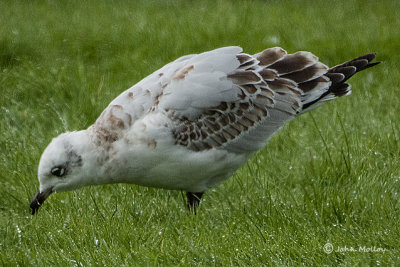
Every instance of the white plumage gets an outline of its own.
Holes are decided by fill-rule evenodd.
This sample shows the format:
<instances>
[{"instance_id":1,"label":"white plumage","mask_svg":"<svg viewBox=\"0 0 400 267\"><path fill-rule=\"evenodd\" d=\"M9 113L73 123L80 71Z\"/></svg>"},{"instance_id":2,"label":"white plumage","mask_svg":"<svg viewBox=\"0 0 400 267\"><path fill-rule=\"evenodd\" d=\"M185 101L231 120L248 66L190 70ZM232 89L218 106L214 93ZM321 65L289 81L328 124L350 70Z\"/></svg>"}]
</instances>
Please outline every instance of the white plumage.
<instances>
[{"instance_id":1,"label":"white plumage","mask_svg":"<svg viewBox=\"0 0 400 267\"><path fill-rule=\"evenodd\" d=\"M130 183L148 186L182 190L192 193L201 193L227 179L257 151L265 146L270 138L287 122L297 116L328 100L350 93L350 87L344 82L358 71L377 64L370 62L376 55L369 54L330 69L309 52L298 52L290 55L280 48L270 48L253 56L241 53L241 47L226 47L200 54L184 56L158 70L118 96L103 112L96 122L86 130L62 134L51 142L42 155L39 166L40 189L31 204L34 213L50 193L71 190L84 186L111 183ZM188 194L190 206L200 199L192 199Z\"/></svg>"}]
</instances>

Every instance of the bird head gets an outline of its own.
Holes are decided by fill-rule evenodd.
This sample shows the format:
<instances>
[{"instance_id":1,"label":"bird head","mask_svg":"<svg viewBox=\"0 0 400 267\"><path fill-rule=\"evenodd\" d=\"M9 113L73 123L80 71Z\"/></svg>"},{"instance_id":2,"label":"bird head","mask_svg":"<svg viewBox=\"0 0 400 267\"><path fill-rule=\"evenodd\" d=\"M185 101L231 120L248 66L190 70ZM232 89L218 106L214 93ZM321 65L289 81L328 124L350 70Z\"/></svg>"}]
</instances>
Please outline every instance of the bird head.
<instances>
[{"instance_id":1,"label":"bird head","mask_svg":"<svg viewBox=\"0 0 400 267\"><path fill-rule=\"evenodd\" d=\"M72 190L79 188L88 184L89 177L91 176L90 170L93 169L88 166L92 162L90 159L90 147L91 143L89 137L85 131L77 131L64 133L53 139L44 151L41 157L38 170L38 178L40 185L39 191L38 192L33 199L30 205L33 214L38 210L40 206L46 199L50 195L54 192L60 192Z\"/></svg>"}]
</instances>

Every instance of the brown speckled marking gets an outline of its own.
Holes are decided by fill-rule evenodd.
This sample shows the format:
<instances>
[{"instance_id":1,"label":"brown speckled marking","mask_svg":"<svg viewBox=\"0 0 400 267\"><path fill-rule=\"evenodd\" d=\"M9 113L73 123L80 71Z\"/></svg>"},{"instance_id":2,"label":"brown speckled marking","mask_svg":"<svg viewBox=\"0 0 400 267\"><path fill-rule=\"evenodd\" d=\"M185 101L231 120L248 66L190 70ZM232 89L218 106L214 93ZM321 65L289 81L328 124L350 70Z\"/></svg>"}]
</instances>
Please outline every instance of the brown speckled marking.
<instances>
[{"instance_id":1,"label":"brown speckled marking","mask_svg":"<svg viewBox=\"0 0 400 267\"><path fill-rule=\"evenodd\" d=\"M123 120L119 118L112 114L110 114L107 120L108 120L113 128L118 128L122 129L125 128L125 124Z\"/></svg>"},{"instance_id":2,"label":"brown speckled marking","mask_svg":"<svg viewBox=\"0 0 400 267\"><path fill-rule=\"evenodd\" d=\"M124 129L125 127L125 122L120 118L119 118L113 114L113 110L116 109L123 109L123 107L119 105L113 105L110 110L109 116L108 116L107 120L110 124L113 130L114 129L118 128L120 129Z\"/></svg>"},{"instance_id":3,"label":"brown speckled marking","mask_svg":"<svg viewBox=\"0 0 400 267\"><path fill-rule=\"evenodd\" d=\"M164 96L163 95L163 92L160 93L160 94L156 96L155 101L155 106L158 106L160 97Z\"/></svg>"},{"instance_id":4,"label":"brown speckled marking","mask_svg":"<svg viewBox=\"0 0 400 267\"><path fill-rule=\"evenodd\" d=\"M104 143L112 143L118 140L118 135L115 131L111 131L108 129L104 127L98 127L94 126L96 136L97 140L97 144L100 145Z\"/></svg>"},{"instance_id":5,"label":"brown speckled marking","mask_svg":"<svg viewBox=\"0 0 400 267\"><path fill-rule=\"evenodd\" d=\"M157 142L153 139L154 140L149 140L148 144L146 145L150 148L155 149L157 146Z\"/></svg>"},{"instance_id":6,"label":"brown speckled marking","mask_svg":"<svg viewBox=\"0 0 400 267\"><path fill-rule=\"evenodd\" d=\"M179 80L184 79L187 74L194 69L194 66L192 65L185 67L177 71L172 78L174 80Z\"/></svg>"},{"instance_id":7,"label":"brown speckled marking","mask_svg":"<svg viewBox=\"0 0 400 267\"><path fill-rule=\"evenodd\" d=\"M160 97L164 96L163 95L163 92L160 93L160 94L155 97L154 104L150 109L150 112L152 112L156 110L159 104L160 100L159 101Z\"/></svg>"},{"instance_id":8,"label":"brown speckled marking","mask_svg":"<svg viewBox=\"0 0 400 267\"><path fill-rule=\"evenodd\" d=\"M124 108L120 105L112 105L112 108L122 109Z\"/></svg>"},{"instance_id":9,"label":"brown speckled marking","mask_svg":"<svg viewBox=\"0 0 400 267\"><path fill-rule=\"evenodd\" d=\"M133 92L129 92L128 95L129 98L133 98Z\"/></svg>"},{"instance_id":10,"label":"brown speckled marking","mask_svg":"<svg viewBox=\"0 0 400 267\"><path fill-rule=\"evenodd\" d=\"M132 116L125 112L121 113L124 119L117 116L113 111L119 110L123 110L123 107L120 105L112 105L109 109L104 111L96 122L91 127L93 131L95 138L96 143L105 147L106 150L111 148L111 144L121 138L122 132L126 127L132 125Z\"/></svg>"}]
</instances>

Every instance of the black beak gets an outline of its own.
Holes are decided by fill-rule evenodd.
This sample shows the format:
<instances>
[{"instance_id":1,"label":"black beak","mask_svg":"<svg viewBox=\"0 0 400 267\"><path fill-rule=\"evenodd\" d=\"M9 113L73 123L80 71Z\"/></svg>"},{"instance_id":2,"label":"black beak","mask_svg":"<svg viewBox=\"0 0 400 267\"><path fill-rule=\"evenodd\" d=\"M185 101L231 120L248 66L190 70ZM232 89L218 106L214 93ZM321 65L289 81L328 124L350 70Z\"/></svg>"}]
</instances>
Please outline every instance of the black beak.
<instances>
[{"instance_id":1,"label":"black beak","mask_svg":"<svg viewBox=\"0 0 400 267\"><path fill-rule=\"evenodd\" d=\"M52 192L52 188L50 188L42 192L39 191L35 196L32 201L30 205L30 207L32 210L32 215L34 215L38 210L40 206L53 191Z\"/></svg>"}]
</instances>

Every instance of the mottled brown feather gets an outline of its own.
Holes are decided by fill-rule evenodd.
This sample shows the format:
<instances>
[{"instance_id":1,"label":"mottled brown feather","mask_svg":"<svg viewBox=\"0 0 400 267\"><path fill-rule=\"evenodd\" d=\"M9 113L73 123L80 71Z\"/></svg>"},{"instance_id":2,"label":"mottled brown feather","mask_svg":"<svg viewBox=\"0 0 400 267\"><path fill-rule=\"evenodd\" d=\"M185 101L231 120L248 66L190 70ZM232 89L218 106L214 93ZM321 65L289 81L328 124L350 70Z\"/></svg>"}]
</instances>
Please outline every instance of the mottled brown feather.
<instances>
[{"instance_id":1,"label":"mottled brown feather","mask_svg":"<svg viewBox=\"0 0 400 267\"><path fill-rule=\"evenodd\" d=\"M257 58L260 62L259 65L264 66L268 66L274 63L282 58L287 54L286 51L281 48L276 47L274 48L270 48L265 50L259 54L258 54Z\"/></svg>"},{"instance_id":2,"label":"mottled brown feather","mask_svg":"<svg viewBox=\"0 0 400 267\"><path fill-rule=\"evenodd\" d=\"M264 80L271 81L278 77L278 74L274 71L270 69L264 69L260 71L259 72L259 73L263 79Z\"/></svg>"},{"instance_id":3,"label":"mottled brown feather","mask_svg":"<svg viewBox=\"0 0 400 267\"><path fill-rule=\"evenodd\" d=\"M280 74L284 74L293 72L301 70L305 68L310 65L314 64L317 60L318 59L314 56L310 58L310 56L306 56L301 52L297 52L297 53L286 55L282 60L278 61L270 66L268 67L275 70Z\"/></svg>"},{"instance_id":4,"label":"mottled brown feather","mask_svg":"<svg viewBox=\"0 0 400 267\"><path fill-rule=\"evenodd\" d=\"M317 77L319 78L313 79L313 80L302 83L299 84L298 87L300 89L305 93L310 91L314 89L319 83L326 83L328 87L328 85L329 83L326 78L321 77Z\"/></svg>"},{"instance_id":5,"label":"mottled brown feather","mask_svg":"<svg viewBox=\"0 0 400 267\"><path fill-rule=\"evenodd\" d=\"M249 61L254 60L252 59L254 58L249 55L244 54L240 54L235 57L239 60L240 65L241 65Z\"/></svg>"},{"instance_id":6,"label":"mottled brown feather","mask_svg":"<svg viewBox=\"0 0 400 267\"><path fill-rule=\"evenodd\" d=\"M233 80L235 84L239 85L243 85L251 83L255 83L260 81L260 78L252 71L245 71L239 70L229 75L228 76L229 79Z\"/></svg>"},{"instance_id":7,"label":"mottled brown feather","mask_svg":"<svg viewBox=\"0 0 400 267\"><path fill-rule=\"evenodd\" d=\"M304 82L310 80L316 76L320 76L324 73L327 72L328 68L325 65L316 63L316 64L302 70L286 74L281 76L283 78L289 79L294 81L298 83Z\"/></svg>"}]
</instances>

